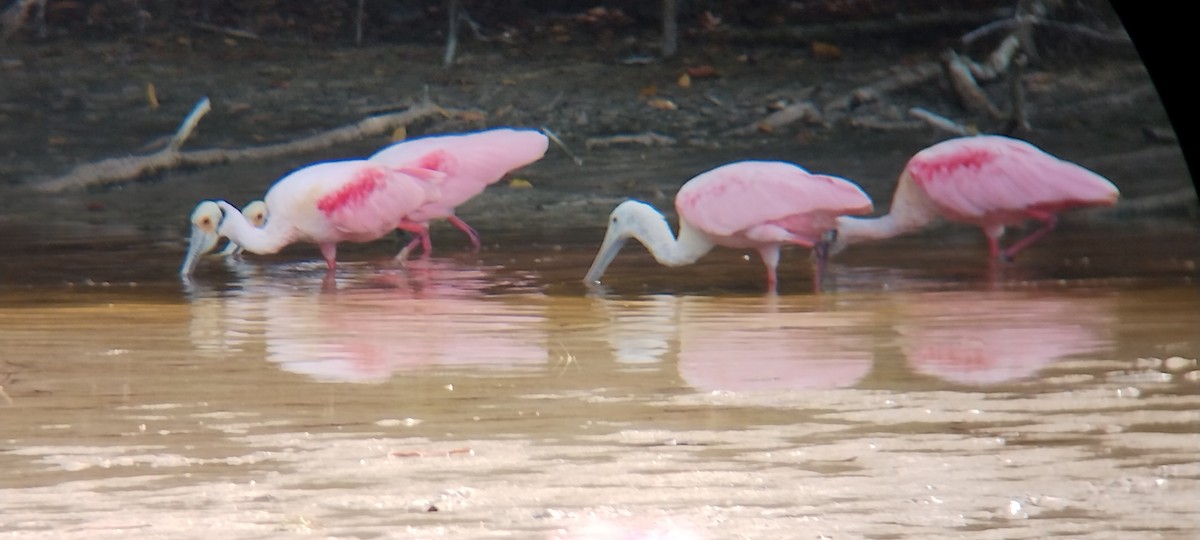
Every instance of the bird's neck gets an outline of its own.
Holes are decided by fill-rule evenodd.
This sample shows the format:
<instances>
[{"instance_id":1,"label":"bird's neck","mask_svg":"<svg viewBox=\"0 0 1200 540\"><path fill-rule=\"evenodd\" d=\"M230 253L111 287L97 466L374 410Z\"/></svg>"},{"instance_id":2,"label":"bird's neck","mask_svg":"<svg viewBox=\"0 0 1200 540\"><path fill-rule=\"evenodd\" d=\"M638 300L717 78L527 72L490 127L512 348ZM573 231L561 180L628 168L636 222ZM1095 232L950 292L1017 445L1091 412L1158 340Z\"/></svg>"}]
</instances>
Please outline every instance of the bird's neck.
<instances>
[{"instance_id":1,"label":"bird's neck","mask_svg":"<svg viewBox=\"0 0 1200 540\"><path fill-rule=\"evenodd\" d=\"M907 221L892 213L883 216L872 218L864 218L848 216L837 217L837 242L842 244L849 245L867 241L878 240L894 237L920 228L920 225L914 225L913 222Z\"/></svg>"},{"instance_id":2,"label":"bird's neck","mask_svg":"<svg viewBox=\"0 0 1200 540\"><path fill-rule=\"evenodd\" d=\"M264 227L260 228L254 226L235 208L230 206L225 208L224 216L219 233L248 251L258 254L271 254L276 253L292 242L294 235L281 219L270 219Z\"/></svg>"},{"instance_id":3,"label":"bird's neck","mask_svg":"<svg viewBox=\"0 0 1200 540\"><path fill-rule=\"evenodd\" d=\"M938 215L930 200L918 189L906 170L900 178L889 209L889 213L883 216L871 218L843 216L837 218L837 244L848 245L865 241L885 239L917 230L936 220Z\"/></svg>"},{"instance_id":4,"label":"bird's neck","mask_svg":"<svg viewBox=\"0 0 1200 540\"><path fill-rule=\"evenodd\" d=\"M648 223L646 227L635 236L650 252L660 264L670 267L683 266L694 262L713 248L714 244L703 234L693 228L684 220L680 219L680 231L677 239L671 230L665 219Z\"/></svg>"}]
</instances>

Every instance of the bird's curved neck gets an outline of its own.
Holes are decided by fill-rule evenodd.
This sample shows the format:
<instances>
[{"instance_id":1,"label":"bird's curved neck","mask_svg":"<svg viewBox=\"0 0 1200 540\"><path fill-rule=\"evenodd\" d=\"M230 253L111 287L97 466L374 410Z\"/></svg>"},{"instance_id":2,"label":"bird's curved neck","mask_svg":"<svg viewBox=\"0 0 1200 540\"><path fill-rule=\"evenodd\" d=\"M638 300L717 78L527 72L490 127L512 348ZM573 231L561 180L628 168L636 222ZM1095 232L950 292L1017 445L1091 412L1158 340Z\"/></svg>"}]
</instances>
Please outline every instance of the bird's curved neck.
<instances>
[{"instance_id":1,"label":"bird's curved neck","mask_svg":"<svg viewBox=\"0 0 1200 540\"><path fill-rule=\"evenodd\" d=\"M254 227L239 211L229 206L225 210L219 233L248 251L258 254L271 254L276 253L293 241L293 235L281 219L271 218L263 228Z\"/></svg>"},{"instance_id":2,"label":"bird's curved neck","mask_svg":"<svg viewBox=\"0 0 1200 540\"><path fill-rule=\"evenodd\" d=\"M677 239L664 219L650 223L635 236L655 258L662 265L672 267L691 264L712 249L714 245L704 234L696 230L684 220L680 219L680 231Z\"/></svg>"},{"instance_id":3,"label":"bird's curved neck","mask_svg":"<svg viewBox=\"0 0 1200 540\"><path fill-rule=\"evenodd\" d=\"M847 245L865 241L889 238L917 230L936 220L938 215L932 203L914 183L906 170L900 178L890 206L888 214L873 218L867 217L842 216L837 218L838 243Z\"/></svg>"}]
</instances>

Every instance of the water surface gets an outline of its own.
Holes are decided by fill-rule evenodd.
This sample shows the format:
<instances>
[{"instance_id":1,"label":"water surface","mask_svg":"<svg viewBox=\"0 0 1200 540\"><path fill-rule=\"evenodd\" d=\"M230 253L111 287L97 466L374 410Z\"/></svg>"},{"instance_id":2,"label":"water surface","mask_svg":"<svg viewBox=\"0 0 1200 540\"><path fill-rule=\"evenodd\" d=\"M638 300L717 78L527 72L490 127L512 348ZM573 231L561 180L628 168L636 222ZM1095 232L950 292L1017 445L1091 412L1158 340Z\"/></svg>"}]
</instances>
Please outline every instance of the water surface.
<instances>
[{"instance_id":1,"label":"water surface","mask_svg":"<svg viewBox=\"0 0 1200 540\"><path fill-rule=\"evenodd\" d=\"M758 259L735 250L718 250L689 268L661 269L641 248L626 248L597 291L578 283L596 248L586 234L562 242L493 234L491 247L476 255L448 246L433 258L397 267L387 241L350 252L332 280L313 249L299 248L274 257L206 261L188 285L173 276L181 254L178 239L116 228L5 235L15 256L0 265L0 386L0 532L19 538L212 537L599 538L1043 537L1191 538L1200 533L1200 367L1200 292L1196 285L1200 237L1192 223L1134 222L1066 226L1011 266L988 265L975 231L943 230L848 251L833 266L825 292L814 295L805 253L786 252L780 295L764 295Z\"/></svg>"}]
</instances>

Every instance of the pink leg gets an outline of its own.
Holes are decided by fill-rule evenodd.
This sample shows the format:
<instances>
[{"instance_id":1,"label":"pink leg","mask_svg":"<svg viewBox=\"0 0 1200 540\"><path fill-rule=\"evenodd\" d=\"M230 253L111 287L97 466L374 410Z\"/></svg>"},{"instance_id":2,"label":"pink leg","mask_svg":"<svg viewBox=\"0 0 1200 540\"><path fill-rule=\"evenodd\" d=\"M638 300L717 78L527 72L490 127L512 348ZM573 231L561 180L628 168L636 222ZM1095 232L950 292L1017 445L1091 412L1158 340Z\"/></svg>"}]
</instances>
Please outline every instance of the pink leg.
<instances>
[{"instance_id":1,"label":"pink leg","mask_svg":"<svg viewBox=\"0 0 1200 540\"><path fill-rule=\"evenodd\" d=\"M1011 261L1015 256L1019 252L1026 248L1033 243L1053 230L1057 223L1057 217L1054 215L1049 215L1043 218L1043 226L1026 236L1003 252L1004 259Z\"/></svg>"},{"instance_id":2,"label":"pink leg","mask_svg":"<svg viewBox=\"0 0 1200 540\"><path fill-rule=\"evenodd\" d=\"M481 246L481 242L479 234L468 224L456 216L451 215L447 218L449 222L467 235L472 245L474 250L478 250Z\"/></svg>"},{"instance_id":3,"label":"pink leg","mask_svg":"<svg viewBox=\"0 0 1200 540\"><path fill-rule=\"evenodd\" d=\"M989 258L992 260L996 260L1000 255L1000 238L1003 234L1004 230L1004 226L996 226L992 227L984 226L983 231L987 238L989 247Z\"/></svg>"},{"instance_id":4,"label":"pink leg","mask_svg":"<svg viewBox=\"0 0 1200 540\"><path fill-rule=\"evenodd\" d=\"M428 257L431 252L431 243L428 231L428 225L423 223L416 223L404 221L397 225L397 228L403 230L413 233L417 236L404 248L396 255L395 260L401 261L406 260L410 252L419 240L424 252L423 256Z\"/></svg>"},{"instance_id":5,"label":"pink leg","mask_svg":"<svg viewBox=\"0 0 1200 540\"><path fill-rule=\"evenodd\" d=\"M814 292L820 293L823 286L823 278L826 269L831 243L836 240L836 229L822 236L822 239L815 243L812 248L814 269Z\"/></svg>"},{"instance_id":6,"label":"pink leg","mask_svg":"<svg viewBox=\"0 0 1200 540\"><path fill-rule=\"evenodd\" d=\"M336 268L336 243L327 243L319 246L322 253L327 263L327 273L333 273Z\"/></svg>"},{"instance_id":7,"label":"pink leg","mask_svg":"<svg viewBox=\"0 0 1200 540\"><path fill-rule=\"evenodd\" d=\"M763 246L758 250L761 258L766 268L767 274L766 278L767 282L767 293L774 294L777 289L777 269L780 252L779 245Z\"/></svg>"}]
</instances>

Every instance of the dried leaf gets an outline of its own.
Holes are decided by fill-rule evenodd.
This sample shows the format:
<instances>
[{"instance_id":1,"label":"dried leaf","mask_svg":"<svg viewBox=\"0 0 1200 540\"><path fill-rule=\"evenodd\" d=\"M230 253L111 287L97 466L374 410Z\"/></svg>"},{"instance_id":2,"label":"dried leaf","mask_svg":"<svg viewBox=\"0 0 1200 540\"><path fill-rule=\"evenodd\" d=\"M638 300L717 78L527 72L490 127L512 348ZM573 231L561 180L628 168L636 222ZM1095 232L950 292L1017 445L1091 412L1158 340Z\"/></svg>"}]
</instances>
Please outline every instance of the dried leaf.
<instances>
[{"instance_id":1,"label":"dried leaf","mask_svg":"<svg viewBox=\"0 0 1200 540\"><path fill-rule=\"evenodd\" d=\"M154 84L152 83L147 83L146 88L146 92L147 98L149 105L152 110L156 110L160 105Z\"/></svg>"},{"instance_id":2,"label":"dried leaf","mask_svg":"<svg viewBox=\"0 0 1200 540\"><path fill-rule=\"evenodd\" d=\"M661 110L677 110L678 106L672 101L668 99L662 98L654 98L647 103L652 107Z\"/></svg>"},{"instance_id":3,"label":"dried leaf","mask_svg":"<svg viewBox=\"0 0 1200 540\"><path fill-rule=\"evenodd\" d=\"M719 76L718 70L710 65L702 65L698 66L694 66L686 68L686 74L695 79L710 78L714 78Z\"/></svg>"},{"instance_id":4,"label":"dried leaf","mask_svg":"<svg viewBox=\"0 0 1200 540\"><path fill-rule=\"evenodd\" d=\"M812 53L815 58L825 60L842 60L842 54L839 48L835 45L829 43L819 42L813 42L811 46Z\"/></svg>"},{"instance_id":5,"label":"dried leaf","mask_svg":"<svg viewBox=\"0 0 1200 540\"><path fill-rule=\"evenodd\" d=\"M512 189L530 189L534 186L527 180L515 178L508 183L508 187Z\"/></svg>"},{"instance_id":6,"label":"dried leaf","mask_svg":"<svg viewBox=\"0 0 1200 540\"><path fill-rule=\"evenodd\" d=\"M638 92L638 97L651 97L657 94L657 89L656 85L650 85L640 89Z\"/></svg>"},{"instance_id":7,"label":"dried leaf","mask_svg":"<svg viewBox=\"0 0 1200 540\"><path fill-rule=\"evenodd\" d=\"M478 121L482 122L487 118L486 114L476 111L465 111L460 114L459 118L466 121Z\"/></svg>"},{"instance_id":8,"label":"dried leaf","mask_svg":"<svg viewBox=\"0 0 1200 540\"><path fill-rule=\"evenodd\" d=\"M390 138L391 142L397 142L405 140L407 137L407 133L406 126L398 126L392 133Z\"/></svg>"},{"instance_id":9,"label":"dried leaf","mask_svg":"<svg viewBox=\"0 0 1200 540\"><path fill-rule=\"evenodd\" d=\"M679 78L677 82L680 87L685 88L691 88L691 77L687 73L683 73Z\"/></svg>"}]
</instances>

